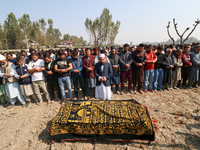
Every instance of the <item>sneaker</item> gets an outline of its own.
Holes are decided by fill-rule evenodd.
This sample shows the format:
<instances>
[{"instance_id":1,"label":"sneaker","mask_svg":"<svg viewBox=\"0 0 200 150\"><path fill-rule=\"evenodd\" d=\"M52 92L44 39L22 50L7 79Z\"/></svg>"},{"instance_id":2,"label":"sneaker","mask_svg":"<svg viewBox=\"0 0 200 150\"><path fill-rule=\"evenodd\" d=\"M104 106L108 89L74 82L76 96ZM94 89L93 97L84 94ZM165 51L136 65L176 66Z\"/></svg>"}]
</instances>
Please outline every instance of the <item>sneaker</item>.
<instances>
[{"instance_id":1,"label":"sneaker","mask_svg":"<svg viewBox=\"0 0 200 150\"><path fill-rule=\"evenodd\" d=\"M178 88L177 87L173 87L173 89L177 90Z\"/></svg>"},{"instance_id":2,"label":"sneaker","mask_svg":"<svg viewBox=\"0 0 200 150\"><path fill-rule=\"evenodd\" d=\"M10 109L14 107L16 105L14 104L9 104L11 105L7 106L7 109Z\"/></svg>"},{"instance_id":3,"label":"sneaker","mask_svg":"<svg viewBox=\"0 0 200 150\"><path fill-rule=\"evenodd\" d=\"M156 93L159 91L155 90L153 91Z\"/></svg>"},{"instance_id":4,"label":"sneaker","mask_svg":"<svg viewBox=\"0 0 200 150\"><path fill-rule=\"evenodd\" d=\"M31 103L29 100L26 104L26 107L29 107Z\"/></svg>"},{"instance_id":5,"label":"sneaker","mask_svg":"<svg viewBox=\"0 0 200 150\"><path fill-rule=\"evenodd\" d=\"M147 93L147 90L142 90L146 93Z\"/></svg>"},{"instance_id":6,"label":"sneaker","mask_svg":"<svg viewBox=\"0 0 200 150\"><path fill-rule=\"evenodd\" d=\"M153 93L154 93L154 90L151 89L150 91Z\"/></svg>"},{"instance_id":7,"label":"sneaker","mask_svg":"<svg viewBox=\"0 0 200 150\"><path fill-rule=\"evenodd\" d=\"M162 89L158 89L159 92L163 92L163 90Z\"/></svg>"},{"instance_id":8,"label":"sneaker","mask_svg":"<svg viewBox=\"0 0 200 150\"><path fill-rule=\"evenodd\" d=\"M192 89L192 86L189 86L188 89Z\"/></svg>"},{"instance_id":9,"label":"sneaker","mask_svg":"<svg viewBox=\"0 0 200 150\"><path fill-rule=\"evenodd\" d=\"M26 107L26 103L22 105L22 108L25 108Z\"/></svg>"},{"instance_id":10,"label":"sneaker","mask_svg":"<svg viewBox=\"0 0 200 150\"><path fill-rule=\"evenodd\" d=\"M121 95L124 95L124 93L125 92L121 91Z\"/></svg>"}]
</instances>

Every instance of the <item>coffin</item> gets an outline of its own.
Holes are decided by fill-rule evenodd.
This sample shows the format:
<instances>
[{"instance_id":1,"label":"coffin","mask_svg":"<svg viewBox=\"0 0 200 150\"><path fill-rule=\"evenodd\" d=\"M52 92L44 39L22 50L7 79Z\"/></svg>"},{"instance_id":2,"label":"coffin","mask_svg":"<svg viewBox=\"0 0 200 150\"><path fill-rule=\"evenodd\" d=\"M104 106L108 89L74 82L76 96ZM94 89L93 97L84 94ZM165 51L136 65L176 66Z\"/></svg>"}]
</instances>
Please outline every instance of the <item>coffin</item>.
<instances>
[{"instance_id":1,"label":"coffin","mask_svg":"<svg viewBox=\"0 0 200 150\"><path fill-rule=\"evenodd\" d=\"M148 111L146 107L138 103L134 100L125 100L121 101L113 100L111 101L70 101L61 107L60 111L52 121L49 131L51 137L55 140L59 140L63 141L64 140L68 141L73 140L112 140L116 141L135 140L140 140L155 141L155 134L151 118Z\"/></svg>"}]
</instances>

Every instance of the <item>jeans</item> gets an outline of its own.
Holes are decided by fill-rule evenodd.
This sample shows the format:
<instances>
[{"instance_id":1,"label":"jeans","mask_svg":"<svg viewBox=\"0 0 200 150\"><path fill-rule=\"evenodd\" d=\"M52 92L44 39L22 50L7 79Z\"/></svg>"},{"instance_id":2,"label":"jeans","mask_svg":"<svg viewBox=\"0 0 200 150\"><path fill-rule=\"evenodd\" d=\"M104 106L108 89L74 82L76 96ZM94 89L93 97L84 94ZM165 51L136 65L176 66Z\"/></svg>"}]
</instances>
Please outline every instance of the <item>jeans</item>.
<instances>
[{"instance_id":1,"label":"jeans","mask_svg":"<svg viewBox=\"0 0 200 150\"><path fill-rule=\"evenodd\" d=\"M119 84L114 85L116 86L116 92L119 91ZM113 85L111 85L111 90L113 93L114 88L113 90Z\"/></svg>"},{"instance_id":2,"label":"jeans","mask_svg":"<svg viewBox=\"0 0 200 150\"><path fill-rule=\"evenodd\" d=\"M58 78L58 81L61 93L63 99L66 99L65 88L64 84L65 85L66 84L68 90L69 98L72 98L72 95L71 82L70 76L66 76L64 77Z\"/></svg>"},{"instance_id":3,"label":"jeans","mask_svg":"<svg viewBox=\"0 0 200 150\"><path fill-rule=\"evenodd\" d=\"M142 82L144 82L143 86L143 90L147 90L147 82L149 79L149 89L152 90L153 89L154 75L154 70L144 70L144 81Z\"/></svg>"},{"instance_id":4,"label":"jeans","mask_svg":"<svg viewBox=\"0 0 200 150\"><path fill-rule=\"evenodd\" d=\"M162 88L163 84L164 72L163 68L159 69L154 69L154 77L153 90L158 90L156 89L160 90Z\"/></svg>"},{"instance_id":5,"label":"jeans","mask_svg":"<svg viewBox=\"0 0 200 150\"><path fill-rule=\"evenodd\" d=\"M82 89L83 95L84 97L86 94L86 89L83 85L83 81L81 77L80 76L79 74L78 76L74 76L73 78L74 88L75 97L78 97L78 83L79 83Z\"/></svg>"}]
</instances>

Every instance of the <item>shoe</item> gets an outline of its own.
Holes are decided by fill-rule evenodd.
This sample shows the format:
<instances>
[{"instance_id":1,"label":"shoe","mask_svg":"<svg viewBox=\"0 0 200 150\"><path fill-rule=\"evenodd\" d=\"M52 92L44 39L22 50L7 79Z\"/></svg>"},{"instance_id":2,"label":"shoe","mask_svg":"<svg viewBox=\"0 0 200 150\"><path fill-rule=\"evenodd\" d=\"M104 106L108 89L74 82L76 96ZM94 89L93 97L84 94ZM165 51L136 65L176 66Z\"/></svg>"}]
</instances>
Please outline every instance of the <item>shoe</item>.
<instances>
[{"instance_id":1,"label":"shoe","mask_svg":"<svg viewBox=\"0 0 200 150\"><path fill-rule=\"evenodd\" d=\"M177 87L173 87L173 89L177 90L178 88Z\"/></svg>"},{"instance_id":2,"label":"shoe","mask_svg":"<svg viewBox=\"0 0 200 150\"><path fill-rule=\"evenodd\" d=\"M156 93L159 91L155 90L153 91Z\"/></svg>"},{"instance_id":3,"label":"shoe","mask_svg":"<svg viewBox=\"0 0 200 150\"><path fill-rule=\"evenodd\" d=\"M134 94L137 94L136 90L134 90Z\"/></svg>"},{"instance_id":4,"label":"shoe","mask_svg":"<svg viewBox=\"0 0 200 150\"><path fill-rule=\"evenodd\" d=\"M200 88L199 86L194 86L194 88Z\"/></svg>"},{"instance_id":5,"label":"shoe","mask_svg":"<svg viewBox=\"0 0 200 150\"><path fill-rule=\"evenodd\" d=\"M5 102L1 104L4 108L5 107L9 106L9 102Z\"/></svg>"},{"instance_id":6,"label":"shoe","mask_svg":"<svg viewBox=\"0 0 200 150\"><path fill-rule=\"evenodd\" d=\"M121 91L121 95L124 95L124 93L125 92Z\"/></svg>"},{"instance_id":7,"label":"shoe","mask_svg":"<svg viewBox=\"0 0 200 150\"><path fill-rule=\"evenodd\" d=\"M169 90L173 90L172 86L171 88L170 86Z\"/></svg>"},{"instance_id":8,"label":"shoe","mask_svg":"<svg viewBox=\"0 0 200 150\"><path fill-rule=\"evenodd\" d=\"M147 90L142 90L146 93L147 93Z\"/></svg>"},{"instance_id":9,"label":"shoe","mask_svg":"<svg viewBox=\"0 0 200 150\"><path fill-rule=\"evenodd\" d=\"M22 108L25 108L26 107L26 103L22 105Z\"/></svg>"},{"instance_id":10,"label":"shoe","mask_svg":"<svg viewBox=\"0 0 200 150\"><path fill-rule=\"evenodd\" d=\"M189 86L188 89L192 89L192 86Z\"/></svg>"},{"instance_id":11,"label":"shoe","mask_svg":"<svg viewBox=\"0 0 200 150\"><path fill-rule=\"evenodd\" d=\"M31 103L29 100L26 104L26 107L29 107Z\"/></svg>"},{"instance_id":12,"label":"shoe","mask_svg":"<svg viewBox=\"0 0 200 150\"><path fill-rule=\"evenodd\" d=\"M187 89L187 87L186 86L182 86L183 89Z\"/></svg>"},{"instance_id":13,"label":"shoe","mask_svg":"<svg viewBox=\"0 0 200 150\"><path fill-rule=\"evenodd\" d=\"M132 90L128 91L132 94L133 94L133 91Z\"/></svg>"},{"instance_id":14,"label":"shoe","mask_svg":"<svg viewBox=\"0 0 200 150\"><path fill-rule=\"evenodd\" d=\"M159 92L163 92L163 90L162 89L158 89Z\"/></svg>"},{"instance_id":15,"label":"shoe","mask_svg":"<svg viewBox=\"0 0 200 150\"><path fill-rule=\"evenodd\" d=\"M16 105L14 104L9 104L11 105L7 106L7 109L10 109L14 107Z\"/></svg>"},{"instance_id":16,"label":"shoe","mask_svg":"<svg viewBox=\"0 0 200 150\"><path fill-rule=\"evenodd\" d=\"M151 89L150 91L153 93L154 93L154 90Z\"/></svg>"}]
</instances>

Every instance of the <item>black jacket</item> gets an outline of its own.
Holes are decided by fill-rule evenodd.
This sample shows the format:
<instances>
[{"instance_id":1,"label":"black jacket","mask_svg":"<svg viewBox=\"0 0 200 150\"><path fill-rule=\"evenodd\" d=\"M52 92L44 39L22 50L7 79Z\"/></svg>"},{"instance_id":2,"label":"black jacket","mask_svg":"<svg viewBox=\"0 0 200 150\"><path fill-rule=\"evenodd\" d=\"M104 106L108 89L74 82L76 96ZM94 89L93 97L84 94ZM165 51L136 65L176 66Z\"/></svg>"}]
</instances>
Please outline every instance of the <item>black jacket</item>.
<instances>
[{"instance_id":1,"label":"black jacket","mask_svg":"<svg viewBox=\"0 0 200 150\"><path fill-rule=\"evenodd\" d=\"M95 73L96 81L96 86L100 86L101 84L100 80L99 82L99 77L102 76L106 77L106 81L103 82L104 86L111 86L110 79L112 78L113 74L112 67L110 63L106 62L105 61L104 67L102 72L101 69L101 64L99 61L97 64L96 62L95 68L94 75Z\"/></svg>"},{"instance_id":2,"label":"black jacket","mask_svg":"<svg viewBox=\"0 0 200 150\"><path fill-rule=\"evenodd\" d=\"M44 74L47 75L48 73L46 72L50 71L54 72L52 73L54 74L46 76L46 81L49 82L47 81L52 81L57 80L57 77L58 79L56 72L55 74L54 69L55 61L53 60L49 63L51 63L50 68L48 68L48 64L50 64L45 62L45 67Z\"/></svg>"}]
</instances>

